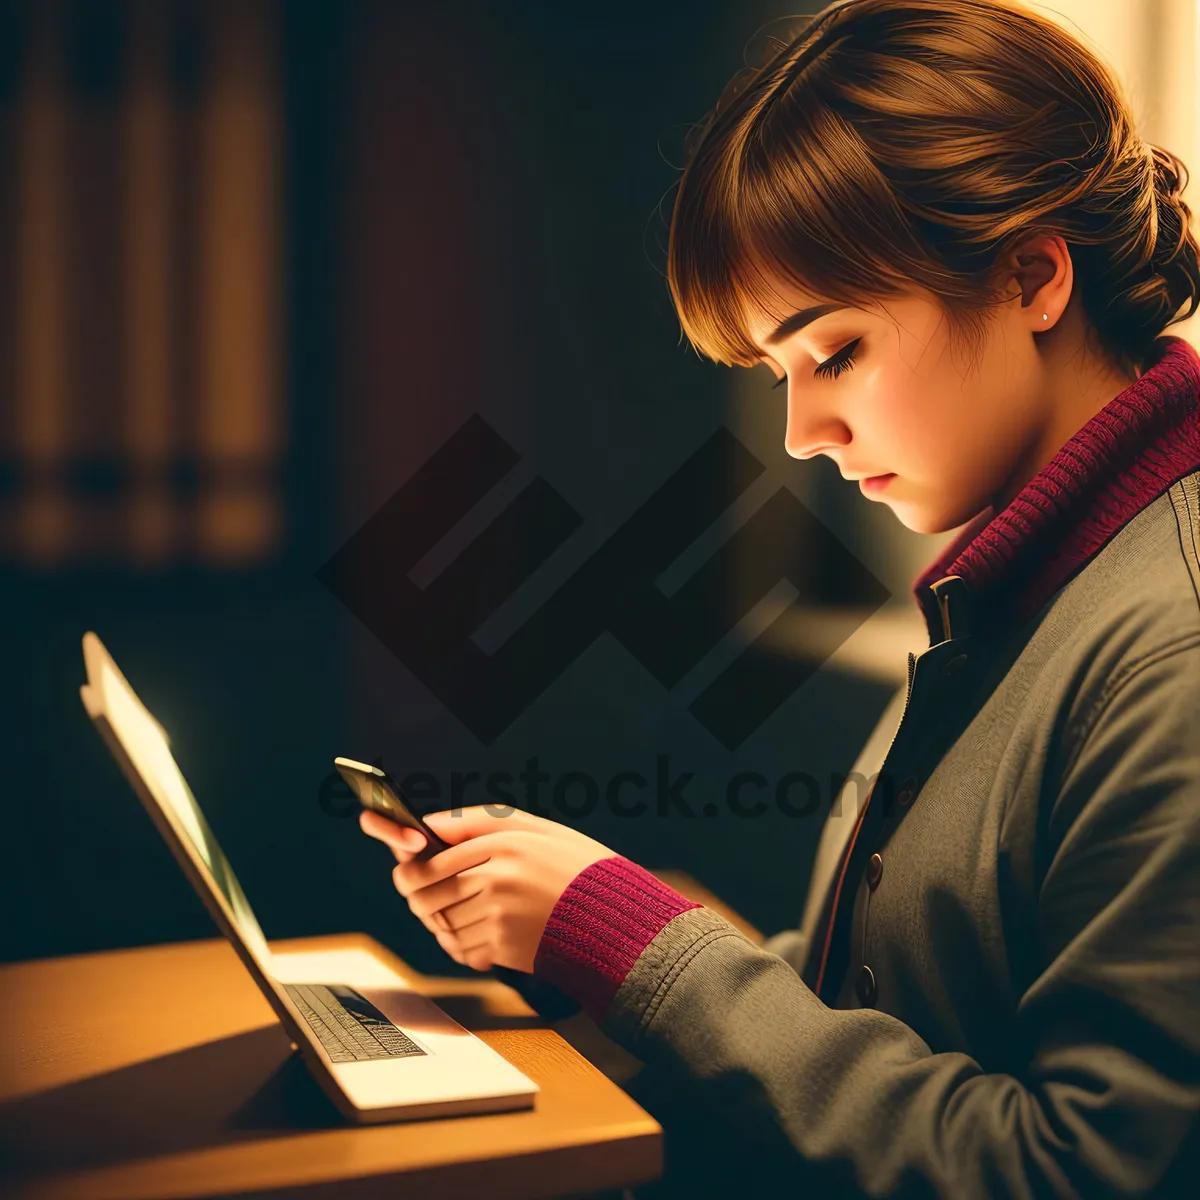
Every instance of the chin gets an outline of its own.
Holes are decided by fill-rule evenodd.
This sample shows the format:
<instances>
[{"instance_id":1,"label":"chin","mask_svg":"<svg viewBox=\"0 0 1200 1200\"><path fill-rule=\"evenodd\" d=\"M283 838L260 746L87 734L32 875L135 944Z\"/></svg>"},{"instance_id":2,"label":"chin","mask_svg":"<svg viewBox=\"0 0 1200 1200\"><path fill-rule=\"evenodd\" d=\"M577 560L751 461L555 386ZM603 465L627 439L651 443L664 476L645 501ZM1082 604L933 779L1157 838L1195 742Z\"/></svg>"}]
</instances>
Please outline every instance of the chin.
<instances>
[{"instance_id":1,"label":"chin","mask_svg":"<svg viewBox=\"0 0 1200 1200\"><path fill-rule=\"evenodd\" d=\"M940 522L932 521L925 519L925 514L919 513L906 513L900 510L896 510L896 515L901 524L913 532L921 534L936 534L944 531L944 527Z\"/></svg>"},{"instance_id":2,"label":"chin","mask_svg":"<svg viewBox=\"0 0 1200 1200\"><path fill-rule=\"evenodd\" d=\"M961 509L947 510L935 510L916 504L908 504L900 503L893 506L896 517L906 528L916 533L934 535L948 532L957 529L975 516L981 510L980 506L965 506Z\"/></svg>"}]
</instances>

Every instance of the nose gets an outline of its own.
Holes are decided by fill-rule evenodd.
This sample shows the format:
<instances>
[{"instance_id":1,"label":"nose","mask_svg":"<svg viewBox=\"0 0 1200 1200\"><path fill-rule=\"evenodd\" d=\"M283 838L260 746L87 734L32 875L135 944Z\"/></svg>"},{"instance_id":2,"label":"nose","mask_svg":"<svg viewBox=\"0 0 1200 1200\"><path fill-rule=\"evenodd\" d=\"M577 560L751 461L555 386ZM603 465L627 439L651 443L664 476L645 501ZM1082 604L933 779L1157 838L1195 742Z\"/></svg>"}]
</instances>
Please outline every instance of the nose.
<instances>
[{"instance_id":1,"label":"nose","mask_svg":"<svg viewBox=\"0 0 1200 1200\"><path fill-rule=\"evenodd\" d=\"M793 400L792 390L789 386L788 412L784 443L787 453L793 458L807 460L819 454L848 445L852 439L851 432L841 419L828 412L822 413L813 411L800 402Z\"/></svg>"}]
</instances>

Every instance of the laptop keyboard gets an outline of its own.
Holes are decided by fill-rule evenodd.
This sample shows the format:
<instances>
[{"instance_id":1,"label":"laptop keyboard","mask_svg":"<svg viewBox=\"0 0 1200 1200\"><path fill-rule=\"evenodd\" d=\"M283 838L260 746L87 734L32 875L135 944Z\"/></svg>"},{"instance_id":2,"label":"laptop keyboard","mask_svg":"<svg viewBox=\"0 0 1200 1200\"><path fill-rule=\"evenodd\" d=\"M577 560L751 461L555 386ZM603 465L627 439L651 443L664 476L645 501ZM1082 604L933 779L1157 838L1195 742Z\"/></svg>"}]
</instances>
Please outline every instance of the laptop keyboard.
<instances>
[{"instance_id":1,"label":"laptop keyboard","mask_svg":"<svg viewBox=\"0 0 1200 1200\"><path fill-rule=\"evenodd\" d=\"M285 989L334 1063L422 1055L428 1053L389 1021L387 1017L352 988L338 984L323 985L285 984Z\"/></svg>"}]
</instances>

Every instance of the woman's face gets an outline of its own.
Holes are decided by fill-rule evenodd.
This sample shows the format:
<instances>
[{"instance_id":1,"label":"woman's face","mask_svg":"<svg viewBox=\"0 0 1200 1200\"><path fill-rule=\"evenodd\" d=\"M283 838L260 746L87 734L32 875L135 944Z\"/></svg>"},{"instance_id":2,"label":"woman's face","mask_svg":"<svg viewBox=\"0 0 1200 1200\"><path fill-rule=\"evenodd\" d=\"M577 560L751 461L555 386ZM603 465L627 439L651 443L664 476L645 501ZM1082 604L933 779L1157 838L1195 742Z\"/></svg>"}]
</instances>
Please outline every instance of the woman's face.
<instances>
[{"instance_id":1,"label":"woman's face","mask_svg":"<svg viewBox=\"0 0 1200 1200\"><path fill-rule=\"evenodd\" d=\"M847 478L891 475L883 489L863 488L868 498L890 505L901 522L915 532L936 533L956 528L989 506L1003 507L1091 412L1067 404L1055 408L1058 360L1038 350L1031 332L1058 323L1070 294L1070 266L1067 258L1066 300L1053 281L1025 306L1019 296L989 312L989 327L977 361L967 362L967 351L951 345L947 323L933 295L916 292L861 308L833 310L774 341L775 321L761 316L747 323L747 330L787 394L786 450L800 460L826 453ZM817 298L779 286L788 313L820 303ZM1040 321L1049 306L1048 322Z\"/></svg>"}]
</instances>

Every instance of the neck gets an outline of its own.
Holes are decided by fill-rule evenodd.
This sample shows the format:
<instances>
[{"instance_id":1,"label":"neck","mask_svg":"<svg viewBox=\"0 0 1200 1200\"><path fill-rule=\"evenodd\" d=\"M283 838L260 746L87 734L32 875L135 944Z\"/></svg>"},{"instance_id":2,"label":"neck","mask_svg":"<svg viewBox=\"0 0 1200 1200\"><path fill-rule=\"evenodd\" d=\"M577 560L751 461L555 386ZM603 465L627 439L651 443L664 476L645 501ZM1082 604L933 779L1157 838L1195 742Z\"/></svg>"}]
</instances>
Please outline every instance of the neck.
<instances>
[{"instance_id":1,"label":"neck","mask_svg":"<svg viewBox=\"0 0 1200 1200\"><path fill-rule=\"evenodd\" d=\"M1123 375L1096 358L1089 358L1087 368L1080 369L1081 352L1069 356L1047 375L1042 392L1044 418L1033 431L1016 463L991 503L992 513L1003 512L1019 492L1043 469L1066 442L1119 394L1129 388L1141 374L1140 368L1132 375Z\"/></svg>"},{"instance_id":2,"label":"neck","mask_svg":"<svg viewBox=\"0 0 1200 1200\"><path fill-rule=\"evenodd\" d=\"M1006 507L997 514L985 509L967 524L914 582L914 594L925 616L932 640L943 627L932 585L957 575L971 595L969 628L997 629L1032 616L1092 558L1120 528L1181 478L1200 469L1200 353L1185 339L1169 334L1157 339L1135 382L1119 392L1064 443L1045 466Z\"/></svg>"}]
</instances>

